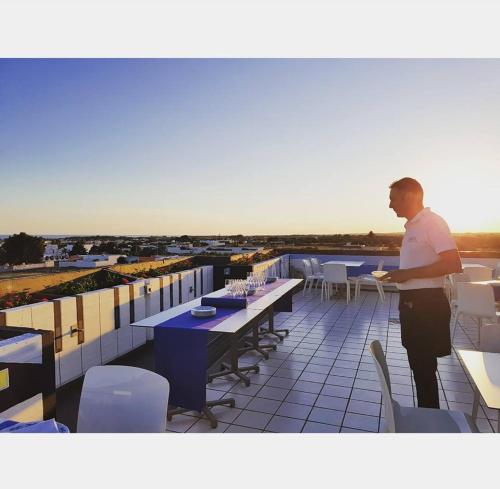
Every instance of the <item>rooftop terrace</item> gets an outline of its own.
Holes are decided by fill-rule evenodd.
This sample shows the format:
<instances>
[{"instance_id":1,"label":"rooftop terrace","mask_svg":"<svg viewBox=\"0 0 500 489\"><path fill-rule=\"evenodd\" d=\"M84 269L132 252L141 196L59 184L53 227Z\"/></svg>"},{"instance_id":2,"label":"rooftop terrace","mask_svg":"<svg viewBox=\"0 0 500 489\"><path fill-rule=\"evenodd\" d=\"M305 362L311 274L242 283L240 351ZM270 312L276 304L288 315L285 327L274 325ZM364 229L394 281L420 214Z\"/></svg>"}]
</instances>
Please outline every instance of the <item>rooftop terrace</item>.
<instances>
[{"instance_id":1,"label":"rooftop terrace","mask_svg":"<svg viewBox=\"0 0 500 489\"><path fill-rule=\"evenodd\" d=\"M168 432L217 432L238 433L279 432L362 433L383 431L384 424L379 383L368 348L371 341L378 339L386 352L390 372L394 398L402 405L416 406L416 394L404 349L401 345L397 293L386 293L386 303L381 303L377 292L362 291L359 301L346 305L344 297L337 297L321 304L319 290L304 294L295 294L293 313L280 313L275 318L275 326L286 327L291 332L266 361L256 352L247 352L240 359L240 363L254 363L259 360L260 370L258 374L250 373L251 385L246 387L232 376L217 378L207 386L207 400L213 400L228 397L236 398L236 408L221 406L212 409L220 423L214 431L206 420L194 412L175 416L167 425ZM438 378L441 409L460 410L471 414L473 398L472 384L455 353L450 356L439 359ZM58 390L58 419L75 431L81 379ZM152 345L149 341L145 346L111 363L134 365L154 369ZM454 347L475 349L477 342L477 325L465 322L455 336ZM497 413L481 404L476 424L482 432L493 432L496 428Z\"/></svg>"}]
</instances>

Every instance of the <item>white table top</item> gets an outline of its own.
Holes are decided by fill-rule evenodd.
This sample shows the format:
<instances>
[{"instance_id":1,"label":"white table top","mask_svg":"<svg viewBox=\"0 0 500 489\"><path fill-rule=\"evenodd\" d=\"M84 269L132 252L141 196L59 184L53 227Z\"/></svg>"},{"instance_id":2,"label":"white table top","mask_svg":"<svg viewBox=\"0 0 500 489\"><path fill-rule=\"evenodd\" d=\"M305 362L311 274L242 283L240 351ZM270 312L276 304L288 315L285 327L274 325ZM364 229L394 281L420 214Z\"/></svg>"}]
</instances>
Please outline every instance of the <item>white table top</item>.
<instances>
[{"instance_id":1,"label":"white table top","mask_svg":"<svg viewBox=\"0 0 500 489\"><path fill-rule=\"evenodd\" d=\"M239 310L220 323L210 330L214 332L222 332L233 333L238 331L243 326L258 316L264 310L275 302L293 288L303 281L302 279L289 279L287 282L254 302L249 304L247 308ZM192 301L179 305L167 310L131 324L131 326L138 327L154 327L162 323L167 320L174 318L184 313L201 304L201 297ZM220 297L228 293L225 288L221 289L206 295L203 297Z\"/></svg>"},{"instance_id":2,"label":"white table top","mask_svg":"<svg viewBox=\"0 0 500 489\"><path fill-rule=\"evenodd\" d=\"M496 286L500 286L500 279L492 279L494 280L479 281L469 282L475 284L480 284Z\"/></svg>"},{"instance_id":3,"label":"white table top","mask_svg":"<svg viewBox=\"0 0 500 489\"><path fill-rule=\"evenodd\" d=\"M334 260L332 261L328 261L323 263L322 265L338 264L353 267L358 267L364 264L366 262L362 261L356 261L338 260Z\"/></svg>"},{"instance_id":4,"label":"white table top","mask_svg":"<svg viewBox=\"0 0 500 489\"><path fill-rule=\"evenodd\" d=\"M500 409L500 353L494 353L465 350L459 350L457 351L480 393L489 408Z\"/></svg>"},{"instance_id":5,"label":"white table top","mask_svg":"<svg viewBox=\"0 0 500 489\"><path fill-rule=\"evenodd\" d=\"M476 264L464 263L466 264L462 264L462 268L476 267L485 268L490 268L486 266L481 264Z\"/></svg>"}]
</instances>

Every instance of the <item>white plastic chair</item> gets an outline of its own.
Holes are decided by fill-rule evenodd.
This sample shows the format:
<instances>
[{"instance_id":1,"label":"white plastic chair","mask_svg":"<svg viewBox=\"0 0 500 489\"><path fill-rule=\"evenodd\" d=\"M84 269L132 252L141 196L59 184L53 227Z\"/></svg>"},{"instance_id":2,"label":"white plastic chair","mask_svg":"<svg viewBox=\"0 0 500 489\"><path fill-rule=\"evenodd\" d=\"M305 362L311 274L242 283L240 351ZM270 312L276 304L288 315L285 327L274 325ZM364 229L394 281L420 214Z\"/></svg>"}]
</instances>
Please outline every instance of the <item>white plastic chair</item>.
<instances>
[{"instance_id":1,"label":"white plastic chair","mask_svg":"<svg viewBox=\"0 0 500 489\"><path fill-rule=\"evenodd\" d=\"M313 273L312 267L311 263L309 259L302 259L304 275L304 283L303 294L305 294L306 288L309 286L310 291L315 281L319 281L320 278Z\"/></svg>"},{"instance_id":2,"label":"white plastic chair","mask_svg":"<svg viewBox=\"0 0 500 489\"><path fill-rule=\"evenodd\" d=\"M167 379L151 371L135 367L114 365L92 367L86 372L83 384L78 415L77 432L84 433L134 433L165 432L169 393L169 384Z\"/></svg>"},{"instance_id":3,"label":"white plastic chair","mask_svg":"<svg viewBox=\"0 0 500 489\"><path fill-rule=\"evenodd\" d=\"M383 288L382 282L376 279L373 275L369 274L364 274L354 277L349 277L349 280L353 282L355 287L355 302L358 300L360 292L361 285L375 285L378 291L381 301L384 302L385 300L385 294ZM384 260L379 260L377 267L378 272L383 270Z\"/></svg>"},{"instance_id":4,"label":"white plastic chair","mask_svg":"<svg viewBox=\"0 0 500 489\"><path fill-rule=\"evenodd\" d=\"M496 325L500 316L500 312L497 312L495 302L493 287L487 284L477 284L465 282L459 282L457 285L457 308L454 321L452 336L452 341L454 337L459 316L470 317L477 320L479 328L479 341L481 344L481 328L484 320Z\"/></svg>"},{"instance_id":5,"label":"white plastic chair","mask_svg":"<svg viewBox=\"0 0 500 489\"><path fill-rule=\"evenodd\" d=\"M450 286L449 295L449 300L452 311L452 313L455 313L458 304L457 299L457 284L464 282L470 282L469 276L464 273L455 273L447 276L449 281Z\"/></svg>"},{"instance_id":6,"label":"white plastic chair","mask_svg":"<svg viewBox=\"0 0 500 489\"><path fill-rule=\"evenodd\" d=\"M496 266L493 272L493 277L496 279L500 279L500 261Z\"/></svg>"},{"instance_id":7,"label":"white plastic chair","mask_svg":"<svg viewBox=\"0 0 500 489\"><path fill-rule=\"evenodd\" d=\"M471 282L478 281L483 281L492 280L493 272L491 268L480 266L473 266L469 267L463 267L463 273L468 276Z\"/></svg>"},{"instance_id":8,"label":"white plastic chair","mask_svg":"<svg viewBox=\"0 0 500 489\"><path fill-rule=\"evenodd\" d=\"M500 353L500 324L486 324L482 326L481 335L481 339L479 349L484 352Z\"/></svg>"},{"instance_id":9,"label":"white plastic chair","mask_svg":"<svg viewBox=\"0 0 500 489\"><path fill-rule=\"evenodd\" d=\"M400 406L398 402L392 399L392 395L389 371L387 366L386 359L379 341L375 340L370 345L370 351L375 364L381 387L387 433L476 433L479 431L471 417L467 414L462 412L428 408L408 407Z\"/></svg>"},{"instance_id":10,"label":"white plastic chair","mask_svg":"<svg viewBox=\"0 0 500 489\"><path fill-rule=\"evenodd\" d=\"M312 270L314 275L321 276L323 273L321 264L317 258L311 257L310 260L312 266Z\"/></svg>"},{"instance_id":11,"label":"white plastic chair","mask_svg":"<svg viewBox=\"0 0 500 489\"><path fill-rule=\"evenodd\" d=\"M340 264L324 264L324 278L322 284L321 297L321 301L323 303L324 293L329 300L331 293L331 288L332 284L338 285L339 284L346 284L346 302L349 303L350 301L350 290L351 282L347 276L347 269L346 265Z\"/></svg>"}]
</instances>

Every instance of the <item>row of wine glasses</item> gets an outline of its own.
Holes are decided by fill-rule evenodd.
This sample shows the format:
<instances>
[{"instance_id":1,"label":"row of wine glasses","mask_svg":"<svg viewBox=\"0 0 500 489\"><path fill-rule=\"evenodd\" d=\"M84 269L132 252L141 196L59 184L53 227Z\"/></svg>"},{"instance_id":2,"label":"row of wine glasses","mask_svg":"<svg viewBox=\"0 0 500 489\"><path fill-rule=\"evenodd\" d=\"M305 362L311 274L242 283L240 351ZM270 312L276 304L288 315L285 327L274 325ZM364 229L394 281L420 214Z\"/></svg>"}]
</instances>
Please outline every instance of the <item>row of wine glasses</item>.
<instances>
[{"instance_id":1,"label":"row of wine glasses","mask_svg":"<svg viewBox=\"0 0 500 489\"><path fill-rule=\"evenodd\" d=\"M257 289L257 290L262 288L264 284L265 286L267 276L267 272L264 270L265 271L261 271L249 272L247 275L247 281L251 284L253 288Z\"/></svg>"},{"instance_id":2,"label":"row of wine glasses","mask_svg":"<svg viewBox=\"0 0 500 489\"><path fill-rule=\"evenodd\" d=\"M238 296L241 297L246 297L251 287L247 280L243 279L226 279L226 289L233 298Z\"/></svg>"},{"instance_id":3,"label":"row of wine glasses","mask_svg":"<svg viewBox=\"0 0 500 489\"><path fill-rule=\"evenodd\" d=\"M241 297L247 297L249 290L260 290L265 285L267 277L267 271L259 271L257 272L249 272L246 279L226 279L225 284L227 291L234 297L238 296Z\"/></svg>"}]
</instances>

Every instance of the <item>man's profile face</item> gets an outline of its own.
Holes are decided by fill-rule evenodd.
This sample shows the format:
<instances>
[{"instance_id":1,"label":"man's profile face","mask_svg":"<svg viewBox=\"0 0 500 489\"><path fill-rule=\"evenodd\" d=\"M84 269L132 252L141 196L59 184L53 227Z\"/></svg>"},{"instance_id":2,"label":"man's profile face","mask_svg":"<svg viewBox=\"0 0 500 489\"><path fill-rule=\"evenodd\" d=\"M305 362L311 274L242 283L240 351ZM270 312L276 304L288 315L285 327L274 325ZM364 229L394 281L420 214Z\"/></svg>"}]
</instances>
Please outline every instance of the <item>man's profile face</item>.
<instances>
[{"instance_id":1,"label":"man's profile face","mask_svg":"<svg viewBox=\"0 0 500 489\"><path fill-rule=\"evenodd\" d=\"M390 198L389 208L392 208L398 217L405 217L408 207L408 203L410 194L401 191L393 187L390 191L389 200Z\"/></svg>"}]
</instances>

